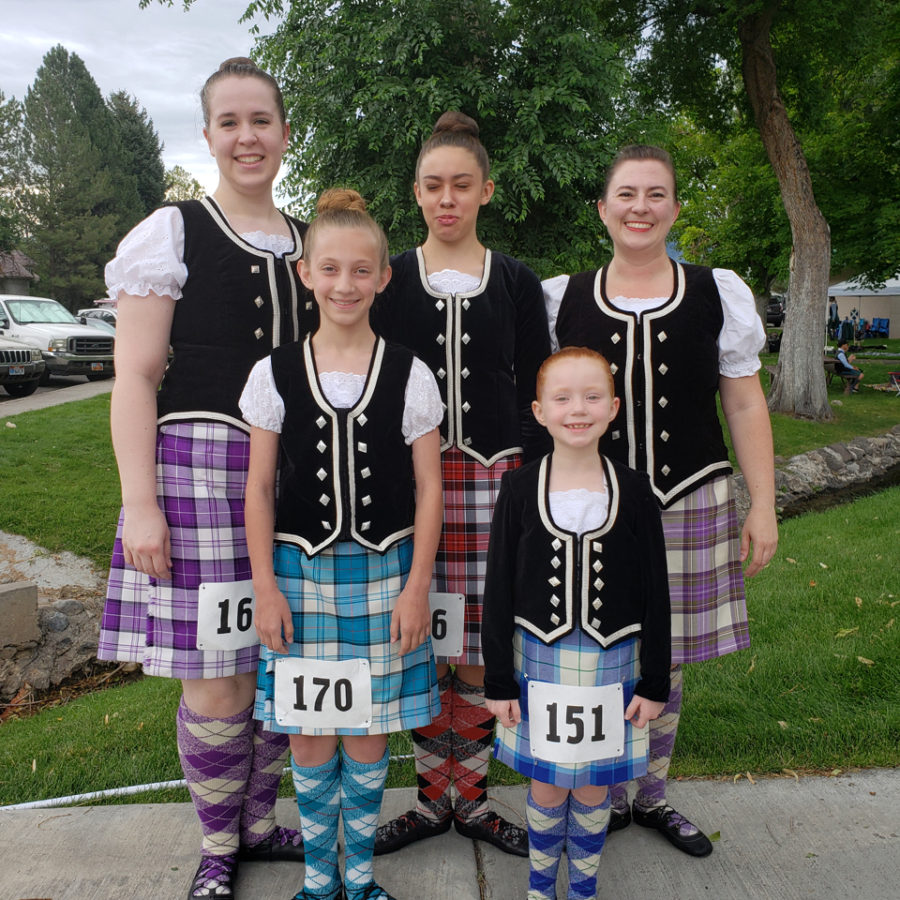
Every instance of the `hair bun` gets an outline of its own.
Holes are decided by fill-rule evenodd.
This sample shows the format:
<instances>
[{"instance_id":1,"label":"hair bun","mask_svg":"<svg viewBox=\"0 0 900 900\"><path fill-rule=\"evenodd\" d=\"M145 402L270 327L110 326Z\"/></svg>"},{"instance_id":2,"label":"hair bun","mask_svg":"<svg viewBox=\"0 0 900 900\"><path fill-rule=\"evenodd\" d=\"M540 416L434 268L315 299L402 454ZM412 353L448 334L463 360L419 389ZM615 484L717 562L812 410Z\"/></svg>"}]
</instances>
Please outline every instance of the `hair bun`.
<instances>
[{"instance_id":1,"label":"hair bun","mask_svg":"<svg viewBox=\"0 0 900 900\"><path fill-rule=\"evenodd\" d=\"M452 132L468 134L475 138L479 138L479 127L476 121L460 111L450 110L443 113L436 122L432 134L435 135L444 132Z\"/></svg>"},{"instance_id":2,"label":"hair bun","mask_svg":"<svg viewBox=\"0 0 900 900\"><path fill-rule=\"evenodd\" d=\"M329 188L319 198L317 204L317 211L319 215L330 211L351 210L366 212L366 202L358 192L352 189L340 188Z\"/></svg>"},{"instance_id":3,"label":"hair bun","mask_svg":"<svg viewBox=\"0 0 900 900\"><path fill-rule=\"evenodd\" d=\"M233 57L223 61L218 68L219 71L231 70L234 67L247 67L255 70L259 68L254 61L246 57Z\"/></svg>"}]
</instances>

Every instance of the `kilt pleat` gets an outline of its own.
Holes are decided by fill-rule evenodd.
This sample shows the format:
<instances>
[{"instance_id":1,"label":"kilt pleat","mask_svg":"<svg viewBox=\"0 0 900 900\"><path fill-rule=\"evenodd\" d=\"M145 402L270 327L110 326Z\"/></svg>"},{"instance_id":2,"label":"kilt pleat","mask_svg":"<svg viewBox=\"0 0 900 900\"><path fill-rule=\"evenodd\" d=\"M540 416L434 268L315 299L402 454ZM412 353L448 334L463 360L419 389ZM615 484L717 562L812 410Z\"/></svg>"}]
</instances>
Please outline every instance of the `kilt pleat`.
<instances>
[{"instance_id":1,"label":"kilt pleat","mask_svg":"<svg viewBox=\"0 0 900 900\"><path fill-rule=\"evenodd\" d=\"M404 730L429 724L440 708L434 659L430 639L402 657L390 640L390 621L395 602L407 578L412 557L412 539L408 538L390 547L383 555L351 542L337 543L310 558L297 546L282 542L275 543L274 565L279 587L288 601L293 618L294 640L289 646L289 656L333 661L357 658L369 659L372 682L373 716L369 729L306 729L278 724L274 714L274 664L279 655L261 646L254 715L270 731L300 734L376 734Z\"/></svg>"}]
</instances>

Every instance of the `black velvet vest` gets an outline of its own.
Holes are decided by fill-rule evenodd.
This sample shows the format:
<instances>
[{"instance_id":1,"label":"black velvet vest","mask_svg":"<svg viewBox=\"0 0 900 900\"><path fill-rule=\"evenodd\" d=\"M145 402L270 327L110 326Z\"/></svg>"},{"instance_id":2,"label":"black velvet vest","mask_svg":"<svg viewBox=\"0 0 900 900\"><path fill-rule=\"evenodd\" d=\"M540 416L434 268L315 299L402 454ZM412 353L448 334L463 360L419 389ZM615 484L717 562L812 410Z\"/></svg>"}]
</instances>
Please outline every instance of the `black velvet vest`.
<instances>
[{"instance_id":1,"label":"black velvet vest","mask_svg":"<svg viewBox=\"0 0 900 900\"><path fill-rule=\"evenodd\" d=\"M659 308L637 315L610 305L605 290L605 269L571 277L561 303L555 330L560 346L587 346L603 354L610 363L622 407L599 444L602 453L649 474L654 494L664 508L704 483L731 470L716 407L718 384L718 337L725 318L711 268L672 262L676 284L672 296Z\"/></svg>"},{"instance_id":2,"label":"black velvet vest","mask_svg":"<svg viewBox=\"0 0 900 900\"><path fill-rule=\"evenodd\" d=\"M252 366L282 343L297 340L317 327L318 311L311 294L301 284L295 266L302 253L302 238L307 225L286 216L295 242L294 250L280 259L273 253L253 247L232 230L214 200L177 202L185 224L184 261L189 271L181 299L176 300L170 340L175 355L165 374L158 396L159 422L175 420L221 420L249 432L238 407L238 401Z\"/></svg>"},{"instance_id":3,"label":"black velvet vest","mask_svg":"<svg viewBox=\"0 0 900 900\"><path fill-rule=\"evenodd\" d=\"M275 539L299 545L310 557L338 540L351 540L383 554L394 542L413 532L415 502L412 451L403 438L402 427L406 388L414 356L408 349L378 339L362 395L351 409L334 409L320 388L309 336L300 344L294 343L277 348L271 355L274 381L286 409L280 441L279 490L275 520Z\"/></svg>"}]
</instances>

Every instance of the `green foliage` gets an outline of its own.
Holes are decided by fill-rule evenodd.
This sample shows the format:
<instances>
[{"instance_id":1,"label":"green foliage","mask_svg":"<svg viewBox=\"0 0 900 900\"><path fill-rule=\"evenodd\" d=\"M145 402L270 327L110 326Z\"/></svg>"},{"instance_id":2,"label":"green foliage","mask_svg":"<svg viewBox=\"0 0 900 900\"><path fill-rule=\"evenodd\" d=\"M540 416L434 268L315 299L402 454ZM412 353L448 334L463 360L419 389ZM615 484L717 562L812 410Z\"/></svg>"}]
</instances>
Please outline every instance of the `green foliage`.
<instances>
[{"instance_id":1,"label":"green foliage","mask_svg":"<svg viewBox=\"0 0 900 900\"><path fill-rule=\"evenodd\" d=\"M644 47L634 71L644 103L660 109L680 111L666 142L675 152L679 172L692 172L682 188L687 203L676 229L682 250L693 260L737 269L759 293L767 293L774 280L787 285L791 235L777 182L768 163L741 81L741 50L737 35L740 22L764 9L771 14L771 39L781 96L808 163L817 203L831 228L833 272L862 274L868 284L877 284L896 273L900 254L900 7L882 0L842 0L704 4L678 0L638 0L620 5L627 26L645 35Z\"/></svg>"},{"instance_id":2,"label":"green foliage","mask_svg":"<svg viewBox=\"0 0 900 900\"><path fill-rule=\"evenodd\" d=\"M24 102L27 169L22 200L29 234L22 248L36 261L42 292L58 300L72 310L88 305L103 293L103 266L113 254L117 240L144 214L131 152L126 147L118 122L125 120L120 103L113 104L120 110L118 117L106 102L81 59L58 45L47 53Z\"/></svg>"},{"instance_id":3,"label":"green foliage","mask_svg":"<svg viewBox=\"0 0 900 900\"><path fill-rule=\"evenodd\" d=\"M0 89L0 251L8 252L16 248L22 227L20 210L17 199L21 178L22 120L22 106L14 97L6 100L4 93Z\"/></svg>"},{"instance_id":4,"label":"green foliage","mask_svg":"<svg viewBox=\"0 0 900 900\"><path fill-rule=\"evenodd\" d=\"M193 199L202 199L206 194L202 185L186 169L176 164L172 169L165 171L165 200L171 202Z\"/></svg>"},{"instance_id":5,"label":"green foliage","mask_svg":"<svg viewBox=\"0 0 900 900\"><path fill-rule=\"evenodd\" d=\"M368 199L373 214L386 228L394 251L419 242L424 232L412 195L412 182L417 152L443 110L460 109L478 120L497 186L495 199L479 218L481 239L549 273L588 267L596 258L597 215L590 201L598 195L602 171L617 147L615 97L620 95L625 68L594 5L577 2L500 2L496 0L403 0L399 2L337 3L315 0L289 6L273 34L258 40L257 57L282 82L296 143L288 160L287 189L301 198L299 213L308 217L321 190L337 184L355 187ZM280 3L253 3L247 12L277 13Z\"/></svg>"},{"instance_id":6,"label":"green foliage","mask_svg":"<svg viewBox=\"0 0 900 900\"><path fill-rule=\"evenodd\" d=\"M146 110L140 106L137 100L124 91L118 91L109 96L108 105L114 116L124 152L128 155L128 169L135 177L137 190L142 206L141 217L146 216L160 206L165 198L166 186L166 174L162 159L162 145Z\"/></svg>"}]
</instances>

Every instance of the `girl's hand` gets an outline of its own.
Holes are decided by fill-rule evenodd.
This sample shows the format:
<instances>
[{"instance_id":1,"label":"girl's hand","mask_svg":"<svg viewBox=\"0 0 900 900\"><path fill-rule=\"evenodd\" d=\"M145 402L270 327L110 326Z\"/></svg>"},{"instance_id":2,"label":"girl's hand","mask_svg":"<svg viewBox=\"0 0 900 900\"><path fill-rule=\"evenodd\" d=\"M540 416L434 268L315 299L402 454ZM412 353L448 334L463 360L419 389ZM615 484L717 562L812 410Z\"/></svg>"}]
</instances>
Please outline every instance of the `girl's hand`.
<instances>
[{"instance_id":1,"label":"girl's hand","mask_svg":"<svg viewBox=\"0 0 900 900\"><path fill-rule=\"evenodd\" d=\"M155 500L145 507L125 507L122 535L122 543L125 563L154 579L171 580L172 570L170 535L168 524L162 511Z\"/></svg>"},{"instance_id":2,"label":"girl's hand","mask_svg":"<svg viewBox=\"0 0 900 900\"><path fill-rule=\"evenodd\" d=\"M521 722L521 714L519 700L493 700L485 699L485 706L491 714L495 716L505 727L510 728Z\"/></svg>"},{"instance_id":3,"label":"girl's hand","mask_svg":"<svg viewBox=\"0 0 900 900\"><path fill-rule=\"evenodd\" d=\"M399 652L403 656L422 644L430 634L431 617L427 594L427 589L415 590L408 582L399 595L392 614L390 627L391 643L396 644L399 640Z\"/></svg>"},{"instance_id":4,"label":"girl's hand","mask_svg":"<svg viewBox=\"0 0 900 900\"><path fill-rule=\"evenodd\" d=\"M624 717L626 721L630 721L634 727L639 728L645 727L649 721L658 718L661 714L666 704L658 701L653 701L634 695L625 712Z\"/></svg>"},{"instance_id":5,"label":"girl's hand","mask_svg":"<svg viewBox=\"0 0 900 900\"><path fill-rule=\"evenodd\" d=\"M255 619L256 630L262 644L275 653L288 654L288 645L293 642L294 633L291 613L287 600L277 587L263 590L256 590Z\"/></svg>"}]
</instances>

